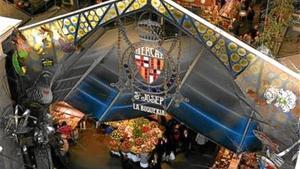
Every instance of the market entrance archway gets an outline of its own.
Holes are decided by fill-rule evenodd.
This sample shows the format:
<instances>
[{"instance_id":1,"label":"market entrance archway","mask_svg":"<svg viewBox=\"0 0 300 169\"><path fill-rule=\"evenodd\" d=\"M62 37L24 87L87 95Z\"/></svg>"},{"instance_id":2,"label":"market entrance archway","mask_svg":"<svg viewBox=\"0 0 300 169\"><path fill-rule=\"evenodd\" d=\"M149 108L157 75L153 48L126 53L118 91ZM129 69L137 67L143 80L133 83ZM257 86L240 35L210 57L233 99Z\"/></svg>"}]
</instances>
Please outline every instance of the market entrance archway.
<instances>
[{"instance_id":1,"label":"market entrance archway","mask_svg":"<svg viewBox=\"0 0 300 169\"><path fill-rule=\"evenodd\" d=\"M244 71L258 61L262 61L270 62L267 57L219 28L213 25L170 0L161 1L157 0L148 1L142 0L137 1L110 1L47 20L41 22L33 25L23 27L19 29L29 45L18 45L18 51L27 51L33 57L38 57L41 55L48 55L55 56L54 62L58 63L66 61L68 67L80 60L79 56L69 57L84 39L89 39L93 32L106 32L101 29L108 23L120 17L124 17L140 11L153 10L157 15L162 16L168 21L197 41L198 44L203 44L204 55L216 58L205 57L203 60L194 60L194 66L190 68L187 80L182 86L181 90L184 95L189 98L190 102L184 102L177 107L171 105L168 111L180 120L187 124L192 128L202 133L216 142L234 151L252 150L256 148L257 140L251 131L256 127L256 123L249 118L251 110L247 104L240 102L242 95L233 79L248 75ZM84 73L75 77L69 74L62 74L54 85L54 91L57 94L55 99L61 100L63 99L72 101L72 97L81 96L75 92L81 92L83 103L91 99L90 103L96 102L99 106L89 106L95 109L90 112L98 112L94 115L102 121L114 119L116 114L122 115L122 112L130 112L132 107L127 102L130 95L121 93L109 84L107 80L111 73L105 68L105 64L102 64L101 77L94 79L91 77L97 83L97 87L82 90L79 85L100 61L104 63L107 56L112 55L115 50L111 49L105 49L100 52L102 56L97 58L93 64L87 63L88 70L84 65L70 70L81 69ZM53 38L49 41L55 43L48 43L44 46L43 41L38 37L50 30L53 34ZM215 91L221 91L225 98L220 97L216 92L207 93L203 89L213 85ZM25 75L24 66L20 62L15 65L16 70L20 75ZM206 72L213 71L217 66L216 76L210 75L211 79L197 72ZM103 94L95 98L89 94L96 91ZM63 85L65 81L76 79L77 82L69 83L67 87ZM227 80L226 86L216 79ZM192 85L203 83L198 89ZM205 63L210 63L209 69L205 69ZM288 70L283 70L284 73L288 73ZM29 67L34 67L34 62ZM113 63L106 59L107 63ZM89 85L89 79L85 82ZM127 118L131 116L124 114ZM64 73L69 72L64 69ZM133 114L134 117L139 114Z\"/></svg>"}]
</instances>

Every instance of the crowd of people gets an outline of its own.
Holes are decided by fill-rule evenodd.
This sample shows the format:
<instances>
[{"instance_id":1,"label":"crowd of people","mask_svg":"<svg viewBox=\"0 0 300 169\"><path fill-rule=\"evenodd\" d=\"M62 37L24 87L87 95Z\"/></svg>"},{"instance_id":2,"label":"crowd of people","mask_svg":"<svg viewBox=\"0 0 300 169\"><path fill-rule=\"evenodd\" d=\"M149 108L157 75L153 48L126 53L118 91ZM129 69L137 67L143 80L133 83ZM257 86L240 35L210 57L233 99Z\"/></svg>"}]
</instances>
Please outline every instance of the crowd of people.
<instances>
[{"instance_id":1,"label":"crowd of people","mask_svg":"<svg viewBox=\"0 0 300 169\"><path fill-rule=\"evenodd\" d=\"M118 157L121 161L122 169L136 169L138 166L143 169L161 169L162 163L171 163L176 159L176 155L182 153L187 159L190 156L192 148L196 144L203 145L207 143L208 139L198 133L198 134L193 131L185 126L184 124L180 123L174 119L168 120L161 116L159 122L165 129L163 137L159 140L157 145L153 152L144 156L143 152L139 156L140 161L135 161L131 158L129 153L118 152ZM82 130L85 130L85 124L86 120L82 119L79 123L78 126L74 129L65 121L55 124L54 126L55 130L56 128L55 137L52 137L51 144L51 152L54 164L55 167L61 169L70 169L69 154L69 149L70 145L75 145L79 136L79 132ZM114 129L110 126L96 122L95 128L97 133L103 131L106 135L110 135ZM148 164L144 166L139 164ZM115 156L114 153L110 155Z\"/></svg>"},{"instance_id":2,"label":"crowd of people","mask_svg":"<svg viewBox=\"0 0 300 169\"><path fill-rule=\"evenodd\" d=\"M79 131L81 130L85 130L86 128L86 120L84 119L79 122L78 126L73 129L66 121L62 121L60 124L59 122L54 124L55 133L53 137L52 136L50 142L51 148L51 152L53 161L55 168L60 169L69 169L70 167L69 158L70 154L69 153L69 149L70 145L75 145L79 136Z\"/></svg>"},{"instance_id":3,"label":"crowd of people","mask_svg":"<svg viewBox=\"0 0 300 169\"><path fill-rule=\"evenodd\" d=\"M260 17L255 15L259 15L261 14L255 11L254 12L254 7L259 5L257 4L252 2L252 0L242 0L237 3L238 5L239 13L234 17L232 19L228 28L228 30L232 33L237 36L242 40L247 43L253 45L258 41L259 33L259 27L258 23L255 22L255 17Z\"/></svg>"},{"instance_id":4,"label":"crowd of people","mask_svg":"<svg viewBox=\"0 0 300 169\"><path fill-rule=\"evenodd\" d=\"M254 46L258 41L260 24L260 18L261 12L266 6L265 0L212 0L212 4L209 4L206 6L201 7L200 13L197 13L202 17L203 17L212 23L230 32L241 40L249 44Z\"/></svg>"}]
</instances>

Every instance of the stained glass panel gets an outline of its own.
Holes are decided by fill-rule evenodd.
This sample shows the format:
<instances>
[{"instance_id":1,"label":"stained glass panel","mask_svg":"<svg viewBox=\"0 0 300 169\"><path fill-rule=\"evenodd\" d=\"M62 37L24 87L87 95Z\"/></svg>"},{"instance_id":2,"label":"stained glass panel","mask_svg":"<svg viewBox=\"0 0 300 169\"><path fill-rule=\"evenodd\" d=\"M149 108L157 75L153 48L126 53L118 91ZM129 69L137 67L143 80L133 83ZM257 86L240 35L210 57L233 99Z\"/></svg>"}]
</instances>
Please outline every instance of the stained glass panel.
<instances>
[{"instance_id":1,"label":"stained glass panel","mask_svg":"<svg viewBox=\"0 0 300 169\"><path fill-rule=\"evenodd\" d=\"M152 0L151 3L154 8L160 13L164 15L173 20L172 18L167 11L163 4L158 0Z\"/></svg>"},{"instance_id":2,"label":"stained glass panel","mask_svg":"<svg viewBox=\"0 0 300 169\"><path fill-rule=\"evenodd\" d=\"M176 20L178 24L181 24L182 20L184 17L184 13L183 13L170 5L167 3L165 3L166 6L169 11L172 15L175 20Z\"/></svg>"},{"instance_id":3,"label":"stained glass panel","mask_svg":"<svg viewBox=\"0 0 300 169\"><path fill-rule=\"evenodd\" d=\"M228 65L229 67L229 62L227 61L229 61L227 53L227 50L225 44L225 39L223 38L219 38L215 45L213 46L212 51L223 64L228 68L229 68Z\"/></svg>"},{"instance_id":4,"label":"stained glass panel","mask_svg":"<svg viewBox=\"0 0 300 169\"><path fill-rule=\"evenodd\" d=\"M255 61L256 57L254 54L250 53L245 49L241 47L235 43L229 40L224 41L226 42L227 55L229 56L229 61L231 66L231 70L232 70L234 74L238 74L244 70L248 65L254 61Z\"/></svg>"},{"instance_id":5,"label":"stained glass panel","mask_svg":"<svg viewBox=\"0 0 300 169\"><path fill-rule=\"evenodd\" d=\"M90 25L87 21L85 16L82 14L81 13L79 26L78 28L76 41L77 40L78 41L79 39L85 35L90 31L92 30L91 26ZM93 29L96 25L96 23L92 25ZM89 23L91 23L91 24L95 21L93 21ZM97 17L96 15L95 17Z\"/></svg>"},{"instance_id":6,"label":"stained glass panel","mask_svg":"<svg viewBox=\"0 0 300 169\"><path fill-rule=\"evenodd\" d=\"M184 20L182 24L182 27L195 37L199 36L198 35L197 31L194 25L193 24L194 20L193 22L193 19L188 16L186 16L185 15Z\"/></svg>"},{"instance_id":7,"label":"stained glass panel","mask_svg":"<svg viewBox=\"0 0 300 169\"><path fill-rule=\"evenodd\" d=\"M128 9L127 11L126 9L126 13L140 9L146 5L147 4L147 0L135 0Z\"/></svg>"},{"instance_id":8,"label":"stained glass panel","mask_svg":"<svg viewBox=\"0 0 300 169\"><path fill-rule=\"evenodd\" d=\"M214 30L213 25L209 26L204 19L202 23L202 21L192 17L186 13L185 13L178 8L173 6L171 2L162 1L163 2L172 16L170 16L165 10L164 6L161 1L157 0L152 0L151 5L160 13L166 16L173 21L175 19L176 24L178 24L184 29L191 33L195 38L200 40L206 44L206 46L212 49L212 51L216 56L232 73L235 77L237 75L247 68L248 65L255 60L256 56L240 46L233 42L229 39Z\"/></svg>"},{"instance_id":9,"label":"stained glass panel","mask_svg":"<svg viewBox=\"0 0 300 169\"><path fill-rule=\"evenodd\" d=\"M133 0L125 0L123 1L118 2L117 1L116 6L118 10L119 14L123 14L126 9L127 9L130 4L131 6L131 4Z\"/></svg>"},{"instance_id":10,"label":"stained glass panel","mask_svg":"<svg viewBox=\"0 0 300 169\"><path fill-rule=\"evenodd\" d=\"M116 17L117 16L117 12L114 4L112 4L109 9L106 10L108 10L105 14L105 15L101 21L100 24L102 24Z\"/></svg>"},{"instance_id":11,"label":"stained glass panel","mask_svg":"<svg viewBox=\"0 0 300 169\"><path fill-rule=\"evenodd\" d=\"M62 19L62 24L63 22L62 28L63 32L67 37L67 39L71 42L72 42L76 39L75 38L77 27L79 20L79 14L72 16Z\"/></svg>"},{"instance_id":12,"label":"stained glass panel","mask_svg":"<svg viewBox=\"0 0 300 169\"><path fill-rule=\"evenodd\" d=\"M96 12L96 10L90 10L92 11L88 11L84 13L85 17L89 20L87 21L89 22L91 27L93 28L97 27L96 26L99 22L101 16L99 17ZM101 15L102 11L101 9L100 9L98 9L98 13L100 13ZM87 23L87 24L85 25L87 26L88 23L85 20L84 22L86 23ZM84 18L83 15L82 17Z\"/></svg>"}]
</instances>

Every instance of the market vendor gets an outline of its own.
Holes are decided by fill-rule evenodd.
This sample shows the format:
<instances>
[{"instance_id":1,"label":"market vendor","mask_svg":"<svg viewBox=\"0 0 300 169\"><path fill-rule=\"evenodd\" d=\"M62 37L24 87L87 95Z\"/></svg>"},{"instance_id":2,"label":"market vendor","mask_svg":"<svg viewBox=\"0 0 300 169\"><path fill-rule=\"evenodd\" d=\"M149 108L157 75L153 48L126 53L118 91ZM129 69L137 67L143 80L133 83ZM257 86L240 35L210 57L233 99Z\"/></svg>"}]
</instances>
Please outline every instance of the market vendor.
<instances>
[{"instance_id":1,"label":"market vendor","mask_svg":"<svg viewBox=\"0 0 300 169\"><path fill-rule=\"evenodd\" d=\"M61 134L66 136L66 139L70 141L72 132L72 129L70 125L68 125L66 121L63 121L61 127L58 128L58 132L62 133Z\"/></svg>"}]
</instances>

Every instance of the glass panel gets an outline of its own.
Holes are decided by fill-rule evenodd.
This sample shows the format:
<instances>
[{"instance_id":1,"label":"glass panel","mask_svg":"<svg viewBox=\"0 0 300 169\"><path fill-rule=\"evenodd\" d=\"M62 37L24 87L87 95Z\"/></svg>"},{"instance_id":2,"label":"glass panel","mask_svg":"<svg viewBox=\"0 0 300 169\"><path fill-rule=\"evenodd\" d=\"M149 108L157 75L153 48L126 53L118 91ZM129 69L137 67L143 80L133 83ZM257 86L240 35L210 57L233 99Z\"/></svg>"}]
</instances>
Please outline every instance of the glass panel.
<instances>
[{"instance_id":1,"label":"glass panel","mask_svg":"<svg viewBox=\"0 0 300 169\"><path fill-rule=\"evenodd\" d=\"M80 17L80 22L77 33L77 39L76 39L77 41L82 37L88 33L88 32L92 30L91 26L90 26L85 17L82 13ZM96 23L92 25L93 27L93 29L96 25ZM99 17L95 15L94 14L94 18L97 17L97 18ZM89 16L93 16L93 15L89 15ZM91 21L94 22L96 21Z\"/></svg>"},{"instance_id":2,"label":"glass panel","mask_svg":"<svg viewBox=\"0 0 300 169\"><path fill-rule=\"evenodd\" d=\"M239 46L235 43L228 40L226 41L225 41L227 49L227 55L228 53L230 63L232 67L231 68L234 72L234 73L238 74L239 73L247 67L251 62L255 61L256 57L254 54L250 53L245 49Z\"/></svg>"},{"instance_id":3,"label":"glass panel","mask_svg":"<svg viewBox=\"0 0 300 169\"><path fill-rule=\"evenodd\" d=\"M193 20L188 16L185 16L185 18L182 24L182 27L190 33L195 37L198 37L197 31L194 26L193 24Z\"/></svg>"},{"instance_id":4,"label":"glass panel","mask_svg":"<svg viewBox=\"0 0 300 169\"><path fill-rule=\"evenodd\" d=\"M146 5L147 4L147 0L137 0L140 5L140 7L142 7Z\"/></svg>"},{"instance_id":5,"label":"glass panel","mask_svg":"<svg viewBox=\"0 0 300 169\"><path fill-rule=\"evenodd\" d=\"M100 23L101 24L102 24L116 17L117 16L117 12L115 7L113 3L106 13L104 17Z\"/></svg>"},{"instance_id":6,"label":"glass panel","mask_svg":"<svg viewBox=\"0 0 300 169\"><path fill-rule=\"evenodd\" d=\"M75 35L77 27L77 25L79 21L79 14L63 19L63 24L62 28L63 32L67 37L67 39L71 42L73 42L75 39Z\"/></svg>"},{"instance_id":7,"label":"glass panel","mask_svg":"<svg viewBox=\"0 0 300 169\"><path fill-rule=\"evenodd\" d=\"M208 47L210 47L214 46L217 42L217 40L220 36L220 34L215 32L215 31L209 28L205 25L197 21L194 21L194 24L197 29L199 33L200 39L205 42Z\"/></svg>"},{"instance_id":8,"label":"glass panel","mask_svg":"<svg viewBox=\"0 0 300 169\"><path fill-rule=\"evenodd\" d=\"M166 3L165 4L166 6L168 10L169 10L173 17L177 22L178 23L180 24L183 18L184 14L180 11L170 5Z\"/></svg>"},{"instance_id":9,"label":"glass panel","mask_svg":"<svg viewBox=\"0 0 300 169\"><path fill-rule=\"evenodd\" d=\"M96 13L99 18L99 20L102 18L105 12L108 8L109 7L107 4L106 6L100 7L96 9L95 8ZM101 21L97 23L99 24L99 25L103 22Z\"/></svg>"},{"instance_id":10,"label":"glass panel","mask_svg":"<svg viewBox=\"0 0 300 169\"><path fill-rule=\"evenodd\" d=\"M236 44L222 36L217 42L217 40L221 35L217 33L203 24L197 21L194 22L194 23L200 35L200 39L201 39L205 42L208 47L212 47L212 51L223 63L226 67L233 71L234 75L236 75L243 71L248 65L256 60L256 56L254 54L250 53L245 49ZM230 69L229 66L229 62L231 66Z\"/></svg>"},{"instance_id":11,"label":"glass panel","mask_svg":"<svg viewBox=\"0 0 300 169\"><path fill-rule=\"evenodd\" d=\"M158 0L152 0L151 3L154 8L160 13L168 17L173 20L172 18L167 11L163 4Z\"/></svg>"},{"instance_id":12,"label":"glass panel","mask_svg":"<svg viewBox=\"0 0 300 169\"><path fill-rule=\"evenodd\" d=\"M55 21L55 22L45 24L31 29L29 29L22 31L22 35L25 37L27 42L30 47L44 46L43 43L44 43L43 40L52 40L52 38L55 39L59 39L59 37L64 36L61 30L61 26L59 21ZM52 36L54 37L46 37L51 35L49 34L53 34Z\"/></svg>"},{"instance_id":13,"label":"glass panel","mask_svg":"<svg viewBox=\"0 0 300 169\"><path fill-rule=\"evenodd\" d=\"M212 51L223 64L228 68L229 68L228 65L229 67L229 62L227 61L229 61L226 48L225 44L225 40L224 38L220 38L214 46L213 45Z\"/></svg>"},{"instance_id":14,"label":"glass panel","mask_svg":"<svg viewBox=\"0 0 300 169\"><path fill-rule=\"evenodd\" d=\"M103 14L102 9L98 9L96 10L91 10L84 13L84 14L88 20L90 24L93 27L91 28L95 28ZM85 19L84 19L85 21L81 20L86 23L87 23L86 26L88 25L88 24ZM99 17L97 13L101 14L100 15ZM81 19L82 18L84 18L82 15Z\"/></svg>"},{"instance_id":15,"label":"glass panel","mask_svg":"<svg viewBox=\"0 0 300 169\"><path fill-rule=\"evenodd\" d=\"M128 6L132 1L126 0L125 1L121 1L116 3L116 6L118 10L119 14L122 14L123 12Z\"/></svg>"},{"instance_id":16,"label":"glass panel","mask_svg":"<svg viewBox=\"0 0 300 169\"><path fill-rule=\"evenodd\" d=\"M233 67L228 68L234 70L233 71L235 76L236 75L243 71L249 64L255 60L256 56L253 54L248 52L246 49L242 48L238 45L233 43L228 39L222 36L222 40L218 41L221 35L213 29L198 21L188 15L184 16L184 13L176 8L165 2L164 2L167 8L172 16L172 19L165 11L165 9L160 0L152 0L151 3L154 8L159 12L163 14L173 20L173 18L176 20L177 24L182 24L181 26L188 31L197 38L201 40L210 48L212 48L213 51L222 62L227 68L229 64ZM200 33L198 37L197 31ZM220 42L222 44L216 44ZM182 23L182 19L184 19L183 21ZM196 28L195 30L194 25Z\"/></svg>"},{"instance_id":17,"label":"glass panel","mask_svg":"<svg viewBox=\"0 0 300 169\"><path fill-rule=\"evenodd\" d=\"M146 5L147 4L147 0L135 0L135 2L130 6L126 12L126 13L129 12L140 9Z\"/></svg>"},{"instance_id":18,"label":"glass panel","mask_svg":"<svg viewBox=\"0 0 300 169\"><path fill-rule=\"evenodd\" d=\"M70 52L70 49L75 49L73 45L74 39L73 37L70 42L67 38L69 34L66 35L62 30L64 24L63 20L58 20L49 23L25 30L19 33L16 40L17 42L18 55L15 55L14 65L18 72L23 75L27 72L37 72L42 70L41 57L49 59L52 62L54 58L59 62L63 58ZM22 64L17 64L19 59L22 60Z\"/></svg>"},{"instance_id":19,"label":"glass panel","mask_svg":"<svg viewBox=\"0 0 300 169\"><path fill-rule=\"evenodd\" d=\"M292 124L297 124L299 117L299 107L297 107L288 112L283 112L281 108L274 106L274 102L271 104L267 104L264 95L266 89L272 86L279 89L288 90L292 91L299 99L300 92L299 88L300 84L300 81L296 78L290 75L273 65L260 58L256 58L256 61L250 65L249 65L247 69L237 77L236 82L252 102L254 102L256 108L260 114L263 120L268 122L277 128L275 131L273 127L266 125L262 125L263 131L269 134L269 136L277 140L282 143L288 143L285 145L281 144L282 149L288 148L293 143L298 139L292 140L296 132L291 127ZM300 103L298 98L296 104Z\"/></svg>"}]
</instances>

